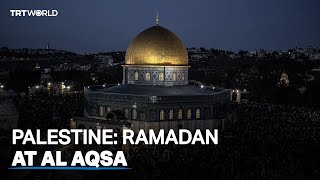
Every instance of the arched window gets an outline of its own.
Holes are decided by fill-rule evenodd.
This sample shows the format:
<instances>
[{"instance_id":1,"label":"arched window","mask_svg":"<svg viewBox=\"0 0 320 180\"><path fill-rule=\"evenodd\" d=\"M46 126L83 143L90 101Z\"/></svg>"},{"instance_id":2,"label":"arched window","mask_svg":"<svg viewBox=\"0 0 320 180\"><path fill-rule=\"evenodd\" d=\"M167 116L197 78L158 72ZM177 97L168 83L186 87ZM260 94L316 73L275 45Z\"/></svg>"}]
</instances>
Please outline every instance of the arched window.
<instances>
[{"instance_id":1,"label":"arched window","mask_svg":"<svg viewBox=\"0 0 320 180\"><path fill-rule=\"evenodd\" d=\"M128 119L129 115L129 111L126 107L124 110L124 118L127 119Z\"/></svg>"},{"instance_id":2,"label":"arched window","mask_svg":"<svg viewBox=\"0 0 320 180\"><path fill-rule=\"evenodd\" d=\"M201 110L198 108L196 111L196 119L200 119L201 115Z\"/></svg>"},{"instance_id":3,"label":"arched window","mask_svg":"<svg viewBox=\"0 0 320 180\"><path fill-rule=\"evenodd\" d=\"M131 80L132 76L132 74L130 73L127 74L127 79L130 80Z\"/></svg>"},{"instance_id":4,"label":"arched window","mask_svg":"<svg viewBox=\"0 0 320 180\"><path fill-rule=\"evenodd\" d=\"M145 120L145 113L141 112L140 115L140 120Z\"/></svg>"},{"instance_id":5,"label":"arched window","mask_svg":"<svg viewBox=\"0 0 320 180\"><path fill-rule=\"evenodd\" d=\"M173 118L173 111L174 110L170 109L169 114L169 120L172 120Z\"/></svg>"},{"instance_id":6,"label":"arched window","mask_svg":"<svg viewBox=\"0 0 320 180\"><path fill-rule=\"evenodd\" d=\"M191 119L192 115L192 111L193 110L189 109L187 111L187 119Z\"/></svg>"},{"instance_id":7,"label":"arched window","mask_svg":"<svg viewBox=\"0 0 320 180\"><path fill-rule=\"evenodd\" d=\"M174 71L172 75L172 80L175 81L176 81L176 73Z\"/></svg>"},{"instance_id":8,"label":"arched window","mask_svg":"<svg viewBox=\"0 0 320 180\"><path fill-rule=\"evenodd\" d=\"M183 118L183 110L181 109L179 109L178 114L178 119L182 120L181 119Z\"/></svg>"},{"instance_id":9,"label":"arched window","mask_svg":"<svg viewBox=\"0 0 320 180\"><path fill-rule=\"evenodd\" d=\"M139 80L139 73L136 71L134 74L134 80L137 81Z\"/></svg>"},{"instance_id":10,"label":"arched window","mask_svg":"<svg viewBox=\"0 0 320 180\"><path fill-rule=\"evenodd\" d=\"M92 110L92 114L93 116L97 116L96 109L94 107Z\"/></svg>"},{"instance_id":11,"label":"arched window","mask_svg":"<svg viewBox=\"0 0 320 180\"><path fill-rule=\"evenodd\" d=\"M110 106L107 106L106 108L106 112L110 112L111 110Z\"/></svg>"},{"instance_id":12,"label":"arched window","mask_svg":"<svg viewBox=\"0 0 320 180\"><path fill-rule=\"evenodd\" d=\"M105 112L103 111L105 110L103 106L99 106L99 116L104 116Z\"/></svg>"},{"instance_id":13,"label":"arched window","mask_svg":"<svg viewBox=\"0 0 320 180\"><path fill-rule=\"evenodd\" d=\"M137 119L137 113L136 109L133 109L132 112L132 119L135 120Z\"/></svg>"},{"instance_id":14,"label":"arched window","mask_svg":"<svg viewBox=\"0 0 320 180\"><path fill-rule=\"evenodd\" d=\"M160 120L164 120L164 110L160 110L159 118Z\"/></svg>"},{"instance_id":15,"label":"arched window","mask_svg":"<svg viewBox=\"0 0 320 180\"><path fill-rule=\"evenodd\" d=\"M207 107L205 110L205 113L204 114L206 119L210 118L210 111Z\"/></svg>"},{"instance_id":16,"label":"arched window","mask_svg":"<svg viewBox=\"0 0 320 180\"><path fill-rule=\"evenodd\" d=\"M164 81L164 74L165 73L161 72L159 74L159 81Z\"/></svg>"},{"instance_id":17,"label":"arched window","mask_svg":"<svg viewBox=\"0 0 320 180\"><path fill-rule=\"evenodd\" d=\"M150 81L150 73L148 71L145 75L145 79L146 81Z\"/></svg>"}]
</instances>

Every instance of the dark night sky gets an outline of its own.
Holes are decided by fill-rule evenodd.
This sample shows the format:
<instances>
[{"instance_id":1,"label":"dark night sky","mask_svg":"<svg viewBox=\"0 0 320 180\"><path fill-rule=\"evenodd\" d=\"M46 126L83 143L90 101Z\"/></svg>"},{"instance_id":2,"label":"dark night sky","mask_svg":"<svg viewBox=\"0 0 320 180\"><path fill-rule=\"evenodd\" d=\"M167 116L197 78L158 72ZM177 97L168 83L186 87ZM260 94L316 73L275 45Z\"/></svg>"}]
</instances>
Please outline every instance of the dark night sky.
<instances>
[{"instance_id":1,"label":"dark night sky","mask_svg":"<svg viewBox=\"0 0 320 180\"><path fill-rule=\"evenodd\" d=\"M239 49L254 50L261 48L268 49L285 49L295 47L298 40L300 46L320 46L320 0L197 0L81 0L0 0L0 46L8 45L9 48L21 48L25 47L36 48L42 48L46 46L46 41L50 42L52 48L69 50L79 52L93 52L117 50L125 50L131 40L141 31L155 24L155 16L159 8L160 24L176 33L183 41L187 47L208 47L238 51ZM10 17L9 9L56 9L60 12L58 17Z\"/></svg>"}]
</instances>

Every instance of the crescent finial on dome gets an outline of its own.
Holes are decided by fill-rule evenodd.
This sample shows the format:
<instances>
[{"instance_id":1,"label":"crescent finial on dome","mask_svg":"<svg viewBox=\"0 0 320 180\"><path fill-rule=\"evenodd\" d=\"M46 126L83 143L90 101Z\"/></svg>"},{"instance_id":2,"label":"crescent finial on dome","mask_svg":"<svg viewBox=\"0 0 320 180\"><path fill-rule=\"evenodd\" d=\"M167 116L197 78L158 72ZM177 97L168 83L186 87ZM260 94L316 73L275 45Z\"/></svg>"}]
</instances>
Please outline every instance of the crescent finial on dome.
<instances>
[{"instance_id":1,"label":"crescent finial on dome","mask_svg":"<svg viewBox=\"0 0 320 180\"><path fill-rule=\"evenodd\" d=\"M159 25L159 13L157 9L156 21L156 25Z\"/></svg>"}]
</instances>

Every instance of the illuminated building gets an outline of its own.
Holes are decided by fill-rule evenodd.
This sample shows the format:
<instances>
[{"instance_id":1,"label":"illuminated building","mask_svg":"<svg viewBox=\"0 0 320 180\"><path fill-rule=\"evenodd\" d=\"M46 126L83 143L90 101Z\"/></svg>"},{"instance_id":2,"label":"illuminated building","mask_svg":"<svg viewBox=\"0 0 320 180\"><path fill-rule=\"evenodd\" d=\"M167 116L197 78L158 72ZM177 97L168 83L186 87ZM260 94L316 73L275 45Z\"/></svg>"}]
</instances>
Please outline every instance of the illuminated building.
<instances>
[{"instance_id":1,"label":"illuminated building","mask_svg":"<svg viewBox=\"0 0 320 180\"><path fill-rule=\"evenodd\" d=\"M36 85L32 87L29 87L29 94L35 94L39 93L48 94L63 94L68 93L72 91L72 87L69 85L65 85L65 83L63 82L48 82L45 86L43 85Z\"/></svg>"},{"instance_id":2,"label":"illuminated building","mask_svg":"<svg viewBox=\"0 0 320 180\"><path fill-rule=\"evenodd\" d=\"M284 86L289 86L289 80L288 76L286 72L284 72L281 74L280 81L278 83L279 86L283 85Z\"/></svg>"},{"instance_id":3,"label":"illuminated building","mask_svg":"<svg viewBox=\"0 0 320 180\"><path fill-rule=\"evenodd\" d=\"M187 51L181 40L171 31L157 24L143 31L134 38L127 50L123 67L123 80L122 84L85 87L84 92L85 99L84 118L74 118L71 124L72 128L96 128L97 124L103 128L120 128L125 126L134 130L145 129L173 129L186 128L190 130L201 129L211 129L221 127L222 121L228 118L228 110L231 97L231 92L228 90L205 86L190 85L188 81L188 56Z\"/></svg>"}]
</instances>

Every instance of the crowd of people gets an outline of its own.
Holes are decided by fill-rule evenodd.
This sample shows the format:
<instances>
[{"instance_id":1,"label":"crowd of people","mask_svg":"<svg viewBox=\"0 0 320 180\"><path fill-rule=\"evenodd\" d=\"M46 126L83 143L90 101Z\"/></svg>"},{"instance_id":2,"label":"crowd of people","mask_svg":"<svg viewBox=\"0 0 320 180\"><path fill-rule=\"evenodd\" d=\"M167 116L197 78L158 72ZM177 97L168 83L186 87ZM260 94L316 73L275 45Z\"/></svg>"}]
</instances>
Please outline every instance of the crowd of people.
<instances>
[{"instance_id":1,"label":"crowd of people","mask_svg":"<svg viewBox=\"0 0 320 180\"><path fill-rule=\"evenodd\" d=\"M19 126L23 128L33 129L37 129L46 128L44 129L53 128L69 128L69 121L71 117L83 115L83 100L83 93L77 92L78 93L73 93L54 95L38 95L19 97L15 98L15 103L18 109L20 118L19 121L20 122Z\"/></svg>"},{"instance_id":2,"label":"crowd of people","mask_svg":"<svg viewBox=\"0 0 320 180\"><path fill-rule=\"evenodd\" d=\"M294 177L307 178L320 178L320 110L315 108L298 107L250 102L231 105L236 118L235 123L225 131L219 131L219 145L211 145L131 145L125 148L126 157L131 170L123 172L112 172L98 171L94 174L80 174L85 177L99 177L107 174L109 178L147 179L158 177L169 179L186 179L205 178L228 179L290 179ZM69 128L69 119L73 116L81 116L83 111L83 94L70 94L66 95L46 96L41 97L33 96L16 98L14 101L18 108L21 122L25 128ZM64 150L64 158L70 159L76 150L88 151L94 149L98 151L107 150L117 151L124 148L119 145L114 147L106 146L83 146L71 146ZM60 120L52 120L58 112Z\"/></svg>"},{"instance_id":3,"label":"crowd of people","mask_svg":"<svg viewBox=\"0 0 320 180\"><path fill-rule=\"evenodd\" d=\"M234 109L237 119L236 123L232 127L225 131L220 133L218 145L174 146L176 145L162 146L139 145L132 147L128 154L130 166L133 168L132 173L128 173L128 177L138 178L142 175L147 179L157 176L172 179L180 178L187 179L203 178L232 179L292 179L293 177L306 178L318 178L320 175L320 111L316 109L301 107L296 107L249 102L234 105Z\"/></svg>"},{"instance_id":4,"label":"crowd of people","mask_svg":"<svg viewBox=\"0 0 320 180\"><path fill-rule=\"evenodd\" d=\"M43 140L47 139L47 129L70 129L70 119L75 116L83 116L83 93L77 92L73 93L54 95L41 95L41 94L26 96L4 97L0 99L0 102L7 101L15 105L19 113L19 119L18 123L19 129L24 129L22 130L31 129L34 133L38 129L42 130L40 136ZM16 150L36 150L42 152L53 149L53 147L49 145L35 146L31 145L27 145L21 146L17 145L13 147L13 152ZM62 146L54 147L55 148L59 148ZM6 132L10 134L10 132Z\"/></svg>"},{"instance_id":5,"label":"crowd of people","mask_svg":"<svg viewBox=\"0 0 320 180\"><path fill-rule=\"evenodd\" d=\"M250 179L254 180L259 179L317 179L320 175L320 146L319 142L320 134L320 111L312 108L265 104L250 102L233 105L236 121L229 129L219 132L219 145L145 145L141 144L137 145L131 145L125 148L119 146L116 148L111 148L113 151L125 149L128 164L131 170L124 172L99 172L93 176L106 176L116 178L139 179L148 179L156 177L167 179L194 179L198 178L205 179ZM110 149L110 147L98 146L97 150ZM82 147L85 152L95 147ZM90 178L90 173L86 175ZM68 151L69 155L73 154Z\"/></svg>"}]
</instances>

